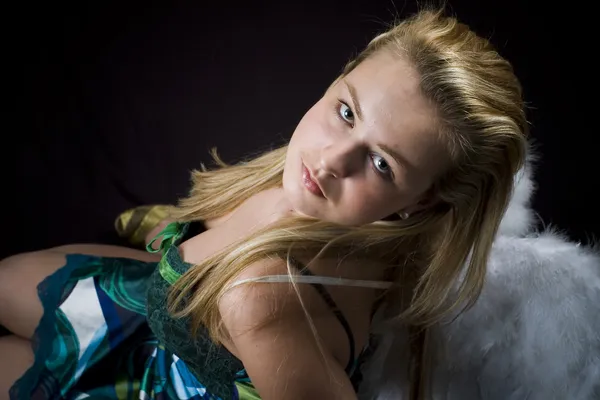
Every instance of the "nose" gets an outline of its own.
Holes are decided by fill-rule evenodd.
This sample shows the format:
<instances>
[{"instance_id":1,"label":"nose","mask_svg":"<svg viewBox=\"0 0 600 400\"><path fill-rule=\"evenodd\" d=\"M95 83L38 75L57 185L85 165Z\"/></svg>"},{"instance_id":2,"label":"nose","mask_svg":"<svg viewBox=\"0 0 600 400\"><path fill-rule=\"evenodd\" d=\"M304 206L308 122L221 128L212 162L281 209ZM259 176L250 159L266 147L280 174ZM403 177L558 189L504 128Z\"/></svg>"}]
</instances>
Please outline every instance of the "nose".
<instances>
[{"instance_id":1,"label":"nose","mask_svg":"<svg viewBox=\"0 0 600 400\"><path fill-rule=\"evenodd\" d=\"M363 150L361 144L351 138L339 140L322 148L320 156L320 169L325 173L333 176L337 178L343 178L348 176L355 172L362 167L364 158Z\"/></svg>"}]
</instances>

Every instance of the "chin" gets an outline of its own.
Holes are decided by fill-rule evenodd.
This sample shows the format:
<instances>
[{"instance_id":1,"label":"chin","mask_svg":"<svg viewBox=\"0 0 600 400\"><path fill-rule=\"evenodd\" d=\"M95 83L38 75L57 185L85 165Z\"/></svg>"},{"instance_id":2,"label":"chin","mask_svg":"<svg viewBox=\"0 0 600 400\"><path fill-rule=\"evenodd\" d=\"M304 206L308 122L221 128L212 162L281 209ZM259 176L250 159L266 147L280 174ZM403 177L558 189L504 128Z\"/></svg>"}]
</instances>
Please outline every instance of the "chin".
<instances>
[{"instance_id":1,"label":"chin","mask_svg":"<svg viewBox=\"0 0 600 400\"><path fill-rule=\"evenodd\" d=\"M297 195L296 192L296 196L292 196L288 197L288 201L289 201L295 213L301 216L319 219L323 219L323 215L308 204L306 204L306 200Z\"/></svg>"}]
</instances>

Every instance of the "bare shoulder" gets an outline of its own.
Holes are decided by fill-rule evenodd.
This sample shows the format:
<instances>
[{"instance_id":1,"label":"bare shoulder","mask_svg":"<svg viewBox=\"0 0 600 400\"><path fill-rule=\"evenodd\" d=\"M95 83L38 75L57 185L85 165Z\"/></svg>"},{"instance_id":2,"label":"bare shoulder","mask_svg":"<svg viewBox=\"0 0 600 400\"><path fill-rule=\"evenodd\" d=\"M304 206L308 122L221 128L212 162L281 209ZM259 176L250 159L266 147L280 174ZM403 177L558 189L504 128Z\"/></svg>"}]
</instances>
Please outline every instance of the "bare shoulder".
<instances>
[{"instance_id":1,"label":"bare shoulder","mask_svg":"<svg viewBox=\"0 0 600 400\"><path fill-rule=\"evenodd\" d=\"M243 308L247 314L255 314L253 320L258 320L262 318L279 319L283 316L305 321L307 312L315 321L319 333L330 346L333 353L340 361L347 362L350 344L348 343L347 334L332 310L312 284L298 283L295 288L290 282L282 283L253 283L240 285L228 291L222 301L221 314L231 312L239 314ZM363 348L368 339L373 305L383 291L376 289L347 286L331 286L323 285L350 326L355 342L355 349ZM312 275L359 280L383 280L384 266L374 261L346 259L341 261L328 259L323 259L309 263ZM280 258L264 259L248 267L236 278L236 282L268 275L287 275L288 269L286 261ZM238 314L236 318L242 318Z\"/></svg>"},{"instance_id":2,"label":"bare shoulder","mask_svg":"<svg viewBox=\"0 0 600 400\"><path fill-rule=\"evenodd\" d=\"M347 340L336 319L309 285L297 285L302 303L293 287L287 283L253 283L239 285L227 291L220 301L219 308L225 327L235 348L236 355L240 358L262 399L312 399L316 398L343 399L355 398L354 391L344 369L347 362L333 344ZM269 259L251 265L240 275L239 279L251 278L256 276L286 273L285 261L280 259ZM305 310L314 322L315 332L308 321Z\"/></svg>"}]
</instances>

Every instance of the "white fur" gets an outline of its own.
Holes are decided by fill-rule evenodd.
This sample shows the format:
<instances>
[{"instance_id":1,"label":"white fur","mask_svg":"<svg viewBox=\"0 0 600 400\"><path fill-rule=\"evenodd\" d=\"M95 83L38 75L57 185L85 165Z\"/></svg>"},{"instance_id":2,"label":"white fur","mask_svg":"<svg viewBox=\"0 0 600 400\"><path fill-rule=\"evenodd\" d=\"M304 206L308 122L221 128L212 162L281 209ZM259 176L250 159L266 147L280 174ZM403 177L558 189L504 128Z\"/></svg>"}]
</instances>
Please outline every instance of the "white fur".
<instances>
[{"instance_id":1,"label":"white fur","mask_svg":"<svg viewBox=\"0 0 600 400\"><path fill-rule=\"evenodd\" d=\"M492 250L485 287L475 306L450 323L437 325L431 331L434 359L431 374L429 398L437 400L525 400L581 400L600 399L600 256L591 249L569 241L552 231L532 232L534 218L529 203L533 187L529 165L520 175L509 207ZM364 383L361 387L360 399L395 400L408 399L407 364L407 331L401 327L381 325L381 342L370 361L363 369Z\"/></svg>"}]
</instances>

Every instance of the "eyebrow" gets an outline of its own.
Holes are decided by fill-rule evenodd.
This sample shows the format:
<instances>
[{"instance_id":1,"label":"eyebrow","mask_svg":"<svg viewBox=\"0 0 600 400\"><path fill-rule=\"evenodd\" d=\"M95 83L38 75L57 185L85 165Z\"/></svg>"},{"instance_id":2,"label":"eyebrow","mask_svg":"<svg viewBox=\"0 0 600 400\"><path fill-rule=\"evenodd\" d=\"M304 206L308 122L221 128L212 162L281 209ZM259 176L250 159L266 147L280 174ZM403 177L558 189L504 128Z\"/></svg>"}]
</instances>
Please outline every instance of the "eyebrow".
<instances>
[{"instance_id":1,"label":"eyebrow","mask_svg":"<svg viewBox=\"0 0 600 400\"><path fill-rule=\"evenodd\" d=\"M379 144L378 147L394 159L397 164L403 167L408 168L412 168L412 166L406 159L389 147L384 144Z\"/></svg>"},{"instance_id":2,"label":"eyebrow","mask_svg":"<svg viewBox=\"0 0 600 400\"><path fill-rule=\"evenodd\" d=\"M343 81L347 88L350 94L351 99L358 118L358 119L362 121L363 119L362 111L356 94L356 90L348 81L344 79Z\"/></svg>"},{"instance_id":3,"label":"eyebrow","mask_svg":"<svg viewBox=\"0 0 600 400\"><path fill-rule=\"evenodd\" d=\"M392 157L397 164L408 168L412 167L408 161L403 157L391 148L384 144L380 144L376 147L378 147L391 157ZM343 81L349 91L352 102L357 115L358 119L362 121L363 119L362 111L357 96L355 87L346 80L344 79Z\"/></svg>"}]
</instances>

